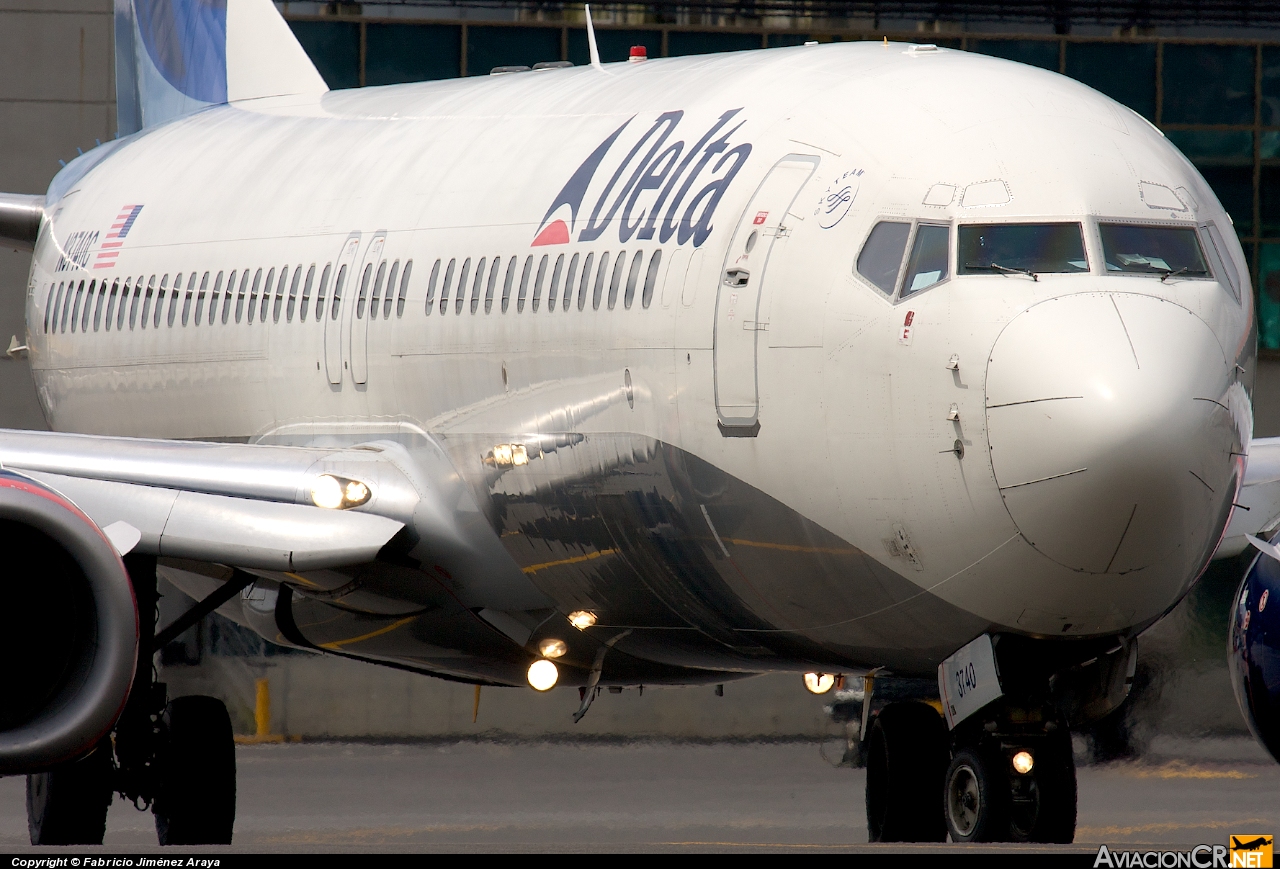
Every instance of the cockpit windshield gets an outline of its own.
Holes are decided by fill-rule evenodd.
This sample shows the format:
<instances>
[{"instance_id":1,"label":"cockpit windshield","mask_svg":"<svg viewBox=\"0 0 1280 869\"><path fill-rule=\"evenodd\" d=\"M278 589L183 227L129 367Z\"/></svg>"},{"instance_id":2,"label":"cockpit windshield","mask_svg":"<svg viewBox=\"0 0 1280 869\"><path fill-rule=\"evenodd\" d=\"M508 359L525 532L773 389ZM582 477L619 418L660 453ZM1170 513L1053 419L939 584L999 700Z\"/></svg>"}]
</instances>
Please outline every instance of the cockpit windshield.
<instances>
[{"instance_id":1,"label":"cockpit windshield","mask_svg":"<svg viewBox=\"0 0 1280 869\"><path fill-rule=\"evenodd\" d=\"M1047 224L1016 224L960 225L958 233L960 274L999 274L1022 273L1034 278L1043 273L1080 273L1088 271L1081 226L1077 223L1051 223Z\"/></svg>"},{"instance_id":2,"label":"cockpit windshield","mask_svg":"<svg viewBox=\"0 0 1280 869\"><path fill-rule=\"evenodd\" d=\"M1107 271L1154 275L1164 278L1179 275L1202 277L1210 274L1194 228L1188 228L1100 223L1099 227Z\"/></svg>"}]
</instances>

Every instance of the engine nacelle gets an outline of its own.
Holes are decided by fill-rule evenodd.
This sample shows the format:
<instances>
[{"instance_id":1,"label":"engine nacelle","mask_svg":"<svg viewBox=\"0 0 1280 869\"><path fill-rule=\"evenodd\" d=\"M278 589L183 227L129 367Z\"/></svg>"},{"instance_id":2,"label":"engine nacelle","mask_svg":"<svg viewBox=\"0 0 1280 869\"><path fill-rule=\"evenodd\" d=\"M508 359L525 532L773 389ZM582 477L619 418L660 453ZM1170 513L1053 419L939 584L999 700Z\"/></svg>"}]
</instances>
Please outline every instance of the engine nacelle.
<instances>
[{"instance_id":1,"label":"engine nacelle","mask_svg":"<svg viewBox=\"0 0 1280 869\"><path fill-rule=\"evenodd\" d=\"M1228 640L1228 657L1233 689L1242 713L1251 731L1276 760L1280 762L1280 562L1261 552L1251 564L1238 590L1232 612Z\"/></svg>"},{"instance_id":2,"label":"engine nacelle","mask_svg":"<svg viewBox=\"0 0 1280 869\"><path fill-rule=\"evenodd\" d=\"M2 581L3 597L0 606L0 656L6 675L0 686L0 775L37 771L85 753L112 729L127 699L136 668L139 631L138 612L131 582L119 554L95 523L65 498L26 477L0 470L0 547L8 566Z\"/></svg>"}]
</instances>

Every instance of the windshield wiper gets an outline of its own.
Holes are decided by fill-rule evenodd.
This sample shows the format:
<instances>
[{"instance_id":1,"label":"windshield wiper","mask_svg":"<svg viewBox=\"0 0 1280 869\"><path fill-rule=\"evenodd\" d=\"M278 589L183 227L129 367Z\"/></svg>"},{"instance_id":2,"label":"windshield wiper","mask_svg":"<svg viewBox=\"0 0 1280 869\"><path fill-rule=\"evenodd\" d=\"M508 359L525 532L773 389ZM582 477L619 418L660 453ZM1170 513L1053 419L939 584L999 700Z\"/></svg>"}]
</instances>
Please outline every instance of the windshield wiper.
<instances>
[{"instance_id":1,"label":"windshield wiper","mask_svg":"<svg viewBox=\"0 0 1280 869\"><path fill-rule=\"evenodd\" d=\"M965 269L989 269L1001 273L1023 274L1031 277L1034 281L1038 282L1038 274L1028 269L1016 267L1009 267L1000 265L994 262L984 265L966 265Z\"/></svg>"},{"instance_id":2,"label":"windshield wiper","mask_svg":"<svg viewBox=\"0 0 1280 869\"><path fill-rule=\"evenodd\" d=\"M1160 279L1161 282L1165 282L1169 279L1175 276L1188 272L1189 267L1185 266L1176 270L1164 269Z\"/></svg>"}]
</instances>

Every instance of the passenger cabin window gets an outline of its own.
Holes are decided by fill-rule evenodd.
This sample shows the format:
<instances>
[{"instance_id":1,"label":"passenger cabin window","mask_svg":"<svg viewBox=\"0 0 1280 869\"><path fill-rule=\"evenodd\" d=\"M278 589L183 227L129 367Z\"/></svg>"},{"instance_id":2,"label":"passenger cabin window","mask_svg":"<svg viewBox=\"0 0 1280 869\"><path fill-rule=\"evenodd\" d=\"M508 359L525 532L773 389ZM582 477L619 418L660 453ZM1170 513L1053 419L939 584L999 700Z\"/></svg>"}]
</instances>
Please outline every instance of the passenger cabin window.
<instances>
[{"instance_id":1,"label":"passenger cabin window","mask_svg":"<svg viewBox=\"0 0 1280 869\"><path fill-rule=\"evenodd\" d=\"M317 293L315 307L315 318L317 322L321 322L325 308L326 295L331 275L331 264L326 264L325 268L322 274L319 287Z\"/></svg>"},{"instance_id":2,"label":"passenger cabin window","mask_svg":"<svg viewBox=\"0 0 1280 869\"><path fill-rule=\"evenodd\" d=\"M357 298L356 315L357 319L363 319L367 301L367 297L373 269L373 263L368 263L363 272Z\"/></svg>"},{"instance_id":3,"label":"passenger cabin window","mask_svg":"<svg viewBox=\"0 0 1280 869\"><path fill-rule=\"evenodd\" d=\"M471 292L470 311L473 314L478 313L481 289L486 271L487 258L482 257L477 265Z\"/></svg>"},{"instance_id":4,"label":"passenger cabin window","mask_svg":"<svg viewBox=\"0 0 1280 869\"><path fill-rule=\"evenodd\" d=\"M887 295L892 295L896 288L911 227L910 223L881 221L873 228L857 260L857 272Z\"/></svg>"},{"instance_id":5,"label":"passenger cabin window","mask_svg":"<svg viewBox=\"0 0 1280 869\"><path fill-rule=\"evenodd\" d=\"M455 314L461 314L466 297L467 285L472 264L471 258L467 258L464 262L457 284L455 295Z\"/></svg>"},{"instance_id":6,"label":"passenger cabin window","mask_svg":"<svg viewBox=\"0 0 1280 869\"><path fill-rule=\"evenodd\" d=\"M504 284L501 302L501 312L506 313L508 309L518 258L512 255L508 263L504 279Z\"/></svg>"},{"instance_id":7,"label":"passenger cabin window","mask_svg":"<svg viewBox=\"0 0 1280 869\"><path fill-rule=\"evenodd\" d=\"M348 270L348 266L344 264L339 270L335 284L332 299L330 314L330 320L337 320L340 312L343 291Z\"/></svg>"},{"instance_id":8,"label":"passenger cabin window","mask_svg":"<svg viewBox=\"0 0 1280 869\"><path fill-rule=\"evenodd\" d=\"M120 286L120 282L117 277L113 282L107 301L106 309L104 317L104 327L106 331L111 331L113 318L119 294ZM128 282L126 278L126 293Z\"/></svg>"},{"instance_id":9,"label":"passenger cabin window","mask_svg":"<svg viewBox=\"0 0 1280 869\"><path fill-rule=\"evenodd\" d=\"M402 317L405 308L411 271L412 271L413 261L409 260L405 264L403 273L400 280L400 286L397 301L397 318ZM495 261L495 272L497 266Z\"/></svg>"},{"instance_id":10,"label":"passenger cabin window","mask_svg":"<svg viewBox=\"0 0 1280 869\"><path fill-rule=\"evenodd\" d=\"M1024 273L1032 276L1050 273L1084 273L1089 268L1085 252L1081 225L1077 223L1053 223L1049 224L1011 224L963 225L958 228L959 273L963 275Z\"/></svg>"},{"instance_id":11,"label":"passenger cabin window","mask_svg":"<svg viewBox=\"0 0 1280 869\"><path fill-rule=\"evenodd\" d=\"M584 262L583 269L579 285L578 294L577 308L580 312L584 310L588 292L590 280L593 273L594 256L594 252L589 252Z\"/></svg>"},{"instance_id":12,"label":"passenger cabin window","mask_svg":"<svg viewBox=\"0 0 1280 869\"><path fill-rule=\"evenodd\" d=\"M84 294L85 282L81 280L74 297L74 303L70 317L70 326L72 333L77 332L77 320L78 322L82 298Z\"/></svg>"},{"instance_id":13,"label":"passenger cabin window","mask_svg":"<svg viewBox=\"0 0 1280 869\"><path fill-rule=\"evenodd\" d=\"M517 312L522 312L525 306L532 268L533 260L533 256L528 256L525 261L521 275L517 303Z\"/></svg>"},{"instance_id":14,"label":"passenger cabin window","mask_svg":"<svg viewBox=\"0 0 1280 869\"><path fill-rule=\"evenodd\" d=\"M625 293L624 298L624 308L629 310L632 306L636 289L637 289L643 258L642 252L637 251L633 256L630 268L628 273Z\"/></svg>"},{"instance_id":15,"label":"passenger cabin window","mask_svg":"<svg viewBox=\"0 0 1280 869\"><path fill-rule=\"evenodd\" d=\"M609 265L610 259L610 254L605 252L600 259L593 290L592 303L593 310L598 310L600 306Z\"/></svg>"},{"instance_id":16,"label":"passenger cabin window","mask_svg":"<svg viewBox=\"0 0 1280 869\"><path fill-rule=\"evenodd\" d=\"M447 308L450 290L455 272L456 264L456 259L451 259L446 267L444 279L441 290L439 311L442 315L447 313Z\"/></svg>"},{"instance_id":17,"label":"passenger cabin window","mask_svg":"<svg viewBox=\"0 0 1280 869\"><path fill-rule=\"evenodd\" d=\"M554 268L548 293L547 302L547 308L549 312L553 312L556 307L565 258L564 254L560 254L557 258Z\"/></svg>"},{"instance_id":18,"label":"passenger cabin window","mask_svg":"<svg viewBox=\"0 0 1280 869\"><path fill-rule=\"evenodd\" d=\"M270 300L276 272L276 268L271 268L268 272L266 281L262 288L261 302L258 314L259 321L265 324L269 307Z\"/></svg>"},{"instance_id":19,"label":"passenger cabin window","mask_svg":"<svg viewBox=\"0 0 1280 869\"><path fill-rule=\"evenodd\" d=\"M393 262L386 284L386 290L383 308L383 319L389 319L391 314L392 307L394 299L394 292L400 264L398 260Z\"/></svg>"},{"instance_id":20,"label":"passenger cabin window","mask_svg":"<svg viewBox=\"0 0 1280 869\"><path fill-rule=\"evenodd\" d=\"M1107 272L1170 277L1175 275L1193 277L1208 277L1209 273L1195 230L1190 228L1100 223L1099 228Z\"/></svg>"},{"instance_id":21,"label":"passenger cabin window","mask_svg":"<svg viewBox=\"0 0 1280 869\"><path fill-rule=\"evenodd\" d=\"M626 250L619 252L614 265L610 282L608 297L608 309L613 310L616 304L623 271L626 264Z\"/></svg>"},{"instance_id":22,"label":"passenger cabin window","mask_svg":"<svg viewBox=\"0 0 1280 869\"><path fill-rule=\"evenodd\" d=\"M180 291L183 287L183 274L179 273L175 279L173 291L170 295L170 299L169 310L166 325L172 329L176 321L179 297L182 295ZM193 278L195 273L192 273Z\"/></svg>"},{"instance_id":23,"label":"passenger cabin window","mask_svg":"<svg viewBox=\"0 0 1280 869\"><path fill-rule=\"evenodd\" d=\"M307 283L302 285L302 307L297 309L298 293L298 275L302 274L302 267L293 273L293 283L289 289L289 309L284 318L293 324L293 313L296 309L298 313L298 321L307 320L307 303L311 298L311 283L316 279L316 265L313 261L309 270L307 268Z\"/></svg>"},{"instance_id":24,"label":"passenger cabin window","mask_svg":"<svg viewBox=\"0 0 1280 869\"><path fill-rule=\"evenodd\" d=\"M491 313L494 295L501 266L501 255L492 258L489 276L485 292L484 309L486 314ZM411 264L411 260L409 264L405 266L407 270Z\"/></svg>"},{"instance_id":25,"label":"passenger cabin window","mask_svg":"<svg viewBox=\"0 0 1280 869\"><path fill-rule=\"evenodd\" d=\"M535 314L538 311L540 303L549 260L549 256L543 255L539 263L536 276L532 301L532 310Z\"/></svg>"},{"instance_id":26,"label":"passenger cabin window","mask_svg":"<svg viewBox=\"0 0 1280 869\"><path fill-rule=\"evenodd\" d=\"M570 260L568 271L565 278L562 306L562 311L568 311L571 305L579 261L579 254L575 253Z\"/></svg>"},{"instance_id":27,"label":"passenger cabin window","mask_svg":"<svg viewBox=\"0 0 1280 869\"><path fill-rule=\"evenodd\" d=\"M654 251L649 261L642 297L642 307L646 309L650 307L655 289L662 257L662 251L659 249Z\"/></svg>"},{"instance_id":28,"label":"passenger cabin window","mask_svg":"<svg viewBox=\"0 0 1280 869\"><path fill-rule=\"evenodd\" d=\"M441 265L441 260L437 259L432 268L429 278L428 288L425 300L425 313L429 316L432 312L434 301Z\"/></svg>"},{"instance_id":29,"label":"passenger cabin window","mask_svg":"<svg viewBox=\"0 0 1280 869\"><path fill-rule=\"evenodd\" d=\"M949 227L944 225L921 224L917 228L900 297L904 298L939 283L948 277L949 265Z\"/></svg>"},{"instance_id":30,"label":"passenger cabin window","mask_svg":"<svg viewBox=\"0 0 1280 869\"><path fill-rule=\"evenodd\" d=\"M213 325L215 321L218 308L219 296L223 283L224 273L220 270L216 276L213 288L210 294L209 305L207 315L207 321L209 325Z\"/></svg>"},{"instance_id":31,"label":"passenger cabin window","mask_svg":"<svg viewBox=\"0 0 1280 869\"><path fill-rule=\"evenodd\" d=\"M94 331L98 332L101 326L103 310L105 303L107 291L107 282L105 279L99 286L99 291L94 313Z\"/></svg>"}]
</instances>

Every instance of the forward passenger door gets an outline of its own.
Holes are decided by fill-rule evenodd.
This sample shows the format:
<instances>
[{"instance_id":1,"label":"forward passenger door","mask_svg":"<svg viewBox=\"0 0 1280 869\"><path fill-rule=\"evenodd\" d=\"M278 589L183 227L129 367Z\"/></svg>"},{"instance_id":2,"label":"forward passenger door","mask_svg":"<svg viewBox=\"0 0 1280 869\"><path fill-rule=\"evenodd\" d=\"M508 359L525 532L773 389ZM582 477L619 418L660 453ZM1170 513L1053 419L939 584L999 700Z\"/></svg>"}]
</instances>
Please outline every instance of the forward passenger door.
<instances>
[{"instance_id":1,"label":"forward passenger door","mask_svg":"<svg viewBox=\"0 0 1280 869\"><path fill-rule=\"evenodd\" d=\"M740 218L719 276L714 329L714 388L719 427L725 436L754 436L758 429L757 334L769 326L759 321L760 298L775 241L791 232L785 221L788 210L804 185L816 170L819 160L816 156L791 154L778 161L760 185Z\"/></svg>"}]
</instances>

